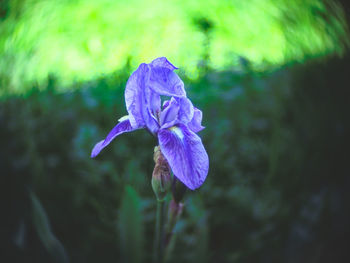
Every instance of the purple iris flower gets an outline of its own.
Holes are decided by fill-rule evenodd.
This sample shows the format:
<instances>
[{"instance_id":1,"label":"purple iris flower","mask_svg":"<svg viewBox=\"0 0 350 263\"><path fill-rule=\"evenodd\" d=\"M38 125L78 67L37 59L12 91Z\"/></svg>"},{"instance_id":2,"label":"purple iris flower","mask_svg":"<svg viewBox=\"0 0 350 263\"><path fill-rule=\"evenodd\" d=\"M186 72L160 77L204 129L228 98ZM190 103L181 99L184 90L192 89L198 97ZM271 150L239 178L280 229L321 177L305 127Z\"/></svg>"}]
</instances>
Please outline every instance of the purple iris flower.
<instances>
[{"instance_id":1,"label":"purple iris flower","mask_svg":"<svg viewBox=\"0 0 350 263\"><path fill-rule=\"evenodd\" d=\"M177 178L189 188L193 190L201 186L205 180L208 172L209 164L208 156L200 138L196 133L205 128L201 125L202 117L202 112L193 106L191 102L186 96L183 82L173 70L178 69L170 63L165 57L154 59L150 64L142 63L130 77L127 83L125 91L125 99L128 115L121 118L118 123L110 132L105 139L96 144L92 151L91 156L93 158L117 136L123 133L132 131L138 129L145 128L158 138L160 149L167 160L176 178ZM161 96L165 96L170 98L161 104Z\"/></svg>"}]
</instances>

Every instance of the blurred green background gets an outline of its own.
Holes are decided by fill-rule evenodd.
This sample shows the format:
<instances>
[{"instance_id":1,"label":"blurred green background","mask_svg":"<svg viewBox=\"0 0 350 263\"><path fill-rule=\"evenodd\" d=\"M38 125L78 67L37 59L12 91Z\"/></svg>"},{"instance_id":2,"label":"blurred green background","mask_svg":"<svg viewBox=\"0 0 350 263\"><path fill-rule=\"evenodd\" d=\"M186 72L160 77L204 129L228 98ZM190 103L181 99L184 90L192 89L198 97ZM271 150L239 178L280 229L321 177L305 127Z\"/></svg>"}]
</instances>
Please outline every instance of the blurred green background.
<instances>
[{"instance_id":1,"label":"blurred green background","mask_svg":"<svg viewBox=\"0 0 350 263\"><path fill-rule=\"evenodd\" d=\"M131 0L127 1L105 0L96 1L88 0L2 0L0 4L0 197L0 262L151 262L156 202L150 183L153 166L153 148L158 142L143 130L118 137L97 159L90 159L90 152L95 143L102 139L126 112L123 93L127 79L141 62L149 62L158 56L165 56L179 68L178 73L184 81L188 95L195 105L203 111L203 124L207 128L199 133L210 157L210 170L207 180L199 190L187 193L184 212L176 228L177 234L171 262L349 262L350 223L350 171L348 162L350 145L349 36L349 4L345 1L317 0L181 1Z\"/></svg>"}]
</instances>

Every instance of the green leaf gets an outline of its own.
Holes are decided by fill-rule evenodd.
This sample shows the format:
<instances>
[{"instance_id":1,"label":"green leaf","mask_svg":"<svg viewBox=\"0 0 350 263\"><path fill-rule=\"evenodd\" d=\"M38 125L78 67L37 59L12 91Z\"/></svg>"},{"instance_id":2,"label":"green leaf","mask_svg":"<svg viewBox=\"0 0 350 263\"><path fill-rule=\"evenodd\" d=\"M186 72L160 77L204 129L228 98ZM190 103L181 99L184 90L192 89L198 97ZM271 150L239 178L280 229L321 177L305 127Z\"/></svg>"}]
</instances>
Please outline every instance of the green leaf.
<instances>
[{"instance_id":1,"label":"green leaf","mask_svg":"<svg viewBox=\"0 0 350 263\"><path fill-rule=\"evenodd\" d=\"M50 223L47 215L43 207L38 199L33 192L30 192L30 196L32 205L32 218L34 227L41 241L48 252L56 262L61 263L65 263L69 262L68 257L65 251L63 246L53 233L51 229Z\"/></svg>"},{"instance_id":2,"label":"green leaf","mask_svg":"<svg viewBox=\"0 0 350 263\"><path fill-rule=\"evenodd\" d=\"M119 235L121 247L122 262L126 262L135 263L141 262L143 257L143 237L144 233L143 218L141 210L141 200L134 188L130 186L126 186L121 205L119 213L119 222L118 220Z\"/></svg>"}]
</instances>

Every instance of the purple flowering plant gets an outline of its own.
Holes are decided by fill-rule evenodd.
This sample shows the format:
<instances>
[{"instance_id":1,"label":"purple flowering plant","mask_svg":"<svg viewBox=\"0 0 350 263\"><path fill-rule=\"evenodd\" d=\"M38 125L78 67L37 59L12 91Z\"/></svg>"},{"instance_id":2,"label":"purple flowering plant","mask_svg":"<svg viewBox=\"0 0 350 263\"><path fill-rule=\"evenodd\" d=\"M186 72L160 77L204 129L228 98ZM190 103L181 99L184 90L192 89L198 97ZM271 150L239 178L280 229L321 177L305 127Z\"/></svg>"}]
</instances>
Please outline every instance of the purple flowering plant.
<instances>
[{"instance_id":1,"label":"purple flowering plant","mask_svg":"<svg viewBox=\"0 0 350 263\"><path fill-rule=\"evenodd\" d=\"M119 119L119 123L111 130L105 139L97 143L93 149L91 155L92 158L96 157L112 140L122 133L129 132L142 128L146 129L158 138L160 150L168 163L175 177L187 187L192 190L196 189L202 185L208 175L209 161L208 156L200 138L196 133L205 128L201 125L202 117L202 112L193 106L192 102L187 97L183 82L173 70L178 69L173 65L164 57L160 57L148 64L142 63L135 72L132 73L126 85L125 94L125 99L128 115ZM162 96L170 98L162 103Z\"/></svg>"}]
</instances>

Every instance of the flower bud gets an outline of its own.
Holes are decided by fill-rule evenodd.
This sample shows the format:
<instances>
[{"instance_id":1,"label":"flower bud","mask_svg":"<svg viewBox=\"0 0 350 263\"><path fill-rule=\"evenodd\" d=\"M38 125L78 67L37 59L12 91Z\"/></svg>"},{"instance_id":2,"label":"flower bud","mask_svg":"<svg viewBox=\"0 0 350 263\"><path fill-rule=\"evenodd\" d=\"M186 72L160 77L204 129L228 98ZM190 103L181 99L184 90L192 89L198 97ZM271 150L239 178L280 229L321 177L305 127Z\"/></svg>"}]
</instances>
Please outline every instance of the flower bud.
<instances>
[{"instance_id":1,"label":"flower bud","mask_svg":"<svg viewBox=\"0 0 350 263\"><path fill-rule=\"evenodd\" d=\"M171 171L169 165L167 161L161 152L160 148L161 147L157 146L154 149L154 157L155 165L152 176L152 182L151 180L153 190L158 200L159 201L163 201L171 187L172 178L171 177Z\"/></svg>"}]
</instances>

